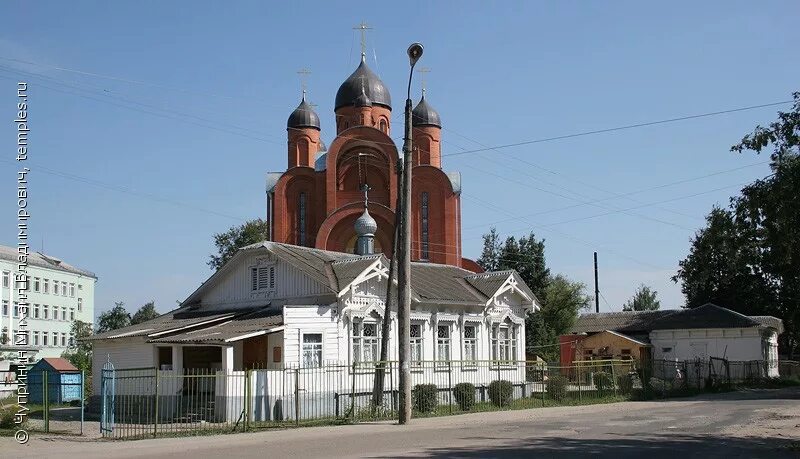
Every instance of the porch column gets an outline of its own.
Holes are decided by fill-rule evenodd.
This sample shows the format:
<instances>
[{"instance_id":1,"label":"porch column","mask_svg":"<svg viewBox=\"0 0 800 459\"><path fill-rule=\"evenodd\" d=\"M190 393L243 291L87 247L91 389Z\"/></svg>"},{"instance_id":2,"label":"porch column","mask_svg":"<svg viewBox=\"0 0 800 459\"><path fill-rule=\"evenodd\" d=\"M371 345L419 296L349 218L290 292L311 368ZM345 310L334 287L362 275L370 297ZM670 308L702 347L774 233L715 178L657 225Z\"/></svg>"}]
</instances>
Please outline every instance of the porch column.
<instances>
[{"instance_id":1,"label":"porch column","mask_svg":"<svg viewBox=\"0 0 800 459\"><path fill-rule=\"evenodd\" d=\"M234 346L225 346L221 348L222 358L222 370L227 374L231 374L234 369Z\"/></svg>"},{"instance_id":2,"label":"porch column","mask_svg":"<svg viewBox=\"0 0 800 459\"><path fill-rule=\"evenodd\" d=\"M172 364L173 374L177 376L183 374L183 347L179 345L174 345L171 347L172 355ZM175 386L176 393L183 389L183 382L184 382L182 377L175 377Z\"/></svg>"}]
</instances>

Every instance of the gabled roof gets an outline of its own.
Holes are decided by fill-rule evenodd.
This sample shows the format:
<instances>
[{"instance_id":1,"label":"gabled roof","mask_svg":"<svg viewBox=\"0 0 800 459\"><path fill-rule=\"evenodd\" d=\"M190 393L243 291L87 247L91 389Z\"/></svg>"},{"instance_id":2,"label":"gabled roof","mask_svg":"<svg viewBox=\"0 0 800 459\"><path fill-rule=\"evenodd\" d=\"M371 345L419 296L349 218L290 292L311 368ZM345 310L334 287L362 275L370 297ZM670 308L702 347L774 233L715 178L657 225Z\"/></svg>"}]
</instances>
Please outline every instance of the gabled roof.
<instances>
[{"instance_id":1,"label":"gabled roof","mask_svg":"<svg viewBox=\"0 0 800 459\"><path fill-rule=\"evenodd\" d=\"M479 273L468 276L464 279L488 297L493 296L504 284L510 275L515 277L517 287L525 293L530 298L538 303L538 299L521 277L517 271L512 269L502 271Z\"/></svg>"},{"instance_id":2,"label":"gabled roof","mask_svg":"<svg viewBox=\"0 0 800 459\"><path fill-rule=\"evenodd\" d=\"M76 372L81 371L72 364L72 363L67 360L63 358L54 358L50 357L48 358L44 358L40 359L56 371L63 372Z\"/></svg>"},{"instance_id":3,"label":"gabled roof","mask_svg":"<svg viewBox=\"0 0 800 459\"><path fill-rule=\"evenodd\" d=\"M27 261L29 265L39 267L51 269L84 276L96 279L97 277L94 273L68 264L57 258L40 252L33 252L28 254ZM11 247L0 245L0 259L16 263L18 254L17 249Z\"/></svg>"},{"instance_id":4,"label":"gabled roof","mask_svg":"<svg viewBox=\"0 0 800 459\"><path fill-rule=\"evenodd\" d=\"M382 254L375 254L373 255L361 256L353 258L348 258L336 261L331 264L332 268L337 280L337 289L341 290L351 283L361 274L379 259L384 258Z\"/></svg>"},{"instance_id":5,"label":"gabled roof","mask_svg":"<svg viewBox=\"0 0 800 459\"><path fill-rule=\"evenodd\" d=\"M605 313L587 313L580 315L571 330L572 333L594 333L609 330L614 330L620 332L646 332L652 329L651 325L654 320L679 312L675 310L658 310L656 311L629 311Z\"/></svg>"},{"instance_id":6,"label":"gabled roof","mask_svg":"<svg viewBox=\"0 0 800 459\"><path fill-rule=\"evenodd\" d=\"M267 241L263 241L242 248L220 269L214 274L184 301L184 305L194 304L199 301L204 291L211 287L216 279L221 277L235 266L237 259L254 250L266 249L279 258L285 261L336 293L342 291L379 258L388 262L383 254L362 256ZM510 275L516 276L517 286L533 299L536 298L516 272L512 270L495 273L486 273L476 274L460 267L426 262L412 262L411 288L413 299L420 301L435 301L455 303L484 304L497 290L490 288L496 284L498 290Z\"/></svg>"}]
</instances>

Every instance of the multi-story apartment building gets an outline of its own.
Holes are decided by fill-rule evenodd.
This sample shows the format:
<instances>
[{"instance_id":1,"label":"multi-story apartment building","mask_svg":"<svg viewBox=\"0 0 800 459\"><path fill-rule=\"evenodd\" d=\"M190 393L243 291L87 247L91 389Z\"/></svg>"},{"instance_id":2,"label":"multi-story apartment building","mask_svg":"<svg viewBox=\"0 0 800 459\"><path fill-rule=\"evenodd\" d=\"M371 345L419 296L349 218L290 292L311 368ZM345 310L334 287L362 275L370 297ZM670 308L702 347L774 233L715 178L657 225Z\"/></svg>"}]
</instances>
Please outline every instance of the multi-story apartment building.
<instances>
[{"instance_id":1,"label":"multi-story apartment building","mask_svg":"<svg viewBox=\"0 0 800 459\"><path fill-rule=\"evenodd\" d=\"M27 273L29 281L28 301L29 305L28 318L29 346L38 350L35 359L60 356L70 345L72 323L77 320L89 323L94 322L94 289L97 278L94 273L69 265L57 258L37 252L29 255ZM0 313L0 346L7 349L11 342L11 338L18 327L20 316L17 306L16 291L12 291L14 277L17 267L17 249L0 245L0 269L2 276L0 295L2 302Z\"/></svg>"}]
</instances>

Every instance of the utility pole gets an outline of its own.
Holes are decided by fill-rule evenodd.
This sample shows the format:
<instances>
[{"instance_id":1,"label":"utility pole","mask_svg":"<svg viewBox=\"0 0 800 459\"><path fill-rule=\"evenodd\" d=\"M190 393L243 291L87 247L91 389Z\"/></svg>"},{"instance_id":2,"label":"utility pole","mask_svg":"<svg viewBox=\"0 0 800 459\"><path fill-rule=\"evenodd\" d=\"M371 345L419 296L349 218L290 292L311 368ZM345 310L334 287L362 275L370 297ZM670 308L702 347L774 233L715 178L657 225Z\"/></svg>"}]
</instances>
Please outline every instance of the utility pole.
<instances>
[{"instance_id":1,"label":"utility pole","mask_svg":"<svg viewBox=\"0 0 800 459\"><path fill-rule=\"evenodd\" d=\"M594 273L595 295L595 308L597 313L599 313L599 295L598 272L598 263L597 252L594 252Z\"/></svg>"},{"instance_id":2,"label":"utility pole","mask_svg":"<svg viewBox=\"0 0 800 459\"><path fill-rule=\"evenodd\" d=\"M407 97L405 105L405 128L403 148L402 195L401 203L402 207L399 236L398 257L398 300L399 376L399 413L398 420L399 424L407 424L411 418L410 355L410 320L411 298L410 282L411 278L411 226L412 150L412 102L410 92L414 66L424 52L421 44L415 43L409 47L407 52L411 67L409 75Z\"/></svg>"}]
</instances>

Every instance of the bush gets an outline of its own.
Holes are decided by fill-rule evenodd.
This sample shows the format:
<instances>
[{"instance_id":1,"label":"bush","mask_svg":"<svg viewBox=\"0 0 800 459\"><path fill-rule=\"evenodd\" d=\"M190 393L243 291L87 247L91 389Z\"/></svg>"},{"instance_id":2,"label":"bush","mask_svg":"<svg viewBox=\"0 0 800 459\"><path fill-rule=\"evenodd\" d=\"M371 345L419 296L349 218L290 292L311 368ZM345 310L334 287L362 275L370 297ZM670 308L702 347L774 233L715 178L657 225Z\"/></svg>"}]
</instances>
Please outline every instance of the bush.
<instances>
[{"instance_id":1,"label":"bush","mask_svg":"<svg viewBox=\"0 0 800 459\"><path fill-rule=\"evenodd\" d=\"M471 410L475 403L475 394L476 388L472 383L462 383L456 384L453 389L453 393L457 404L462 411L467 411Z\"/></svg>"},{"instance_id":2,"label":"bush","mask_svg":"<svg viewBox=\"0 0 800 459\"><path fill-rule=\"evenodd\" d=\"M412 395L415 410L421 413L434 412L438 404L438 390L436 384L418 384L413 388Z\"/></svg>"},{"instance_id":3,"label":"bush","mask_svg":"<svg viewBox=\"0 0 800 459\"><path fill-rule=\"evenodd\" d=\"M563 376L553 376L548 379L546 386L546 391L549 397L554 400L560 400L564 398L567 393L568 379Z\"/></svg>"},{"instance_id":4,"label":"bush","mask_svg":"<svg viewBox=\"0 0 800 459\"><path fill-rule=\"evenodd\" d=\"M627 395L632 393L634 383L632 375L628 374L617 376L617 383L618 391L622 394Z\"/></svg>"},{"instance_id":5,"label":"bush","mask_svg":"<svg viewBox=\"0 0 800 459\"><path fill-rule=\"evenodd\" d=\"M15 396L11 396L0 401L0 428L7 429L11 429L19 427L15 422L15 416L20 409Z\"/></svg>"},{"instance_id":6,"label":"bush","mask_svg":"<svg viewBox=\"0 0 800 459\"><path fill-rule=\"evenodd\" d=\"M506 380L495 380L490 383L488 387L490 402L497 406L508 406L513 398L513 386L511 382Z\"/></svg>"},{"instance_id":7,"label":"bush","mask_svg":"<svg viewBox=\"0 0 800 459\"><path fill-rule=\"evenodd\" d=\"M593 381L596 388L598 392L602 393L614 387L614 382L610 373L602 371L597 372L593 373Z\"/></svg>"}]
</instances>

